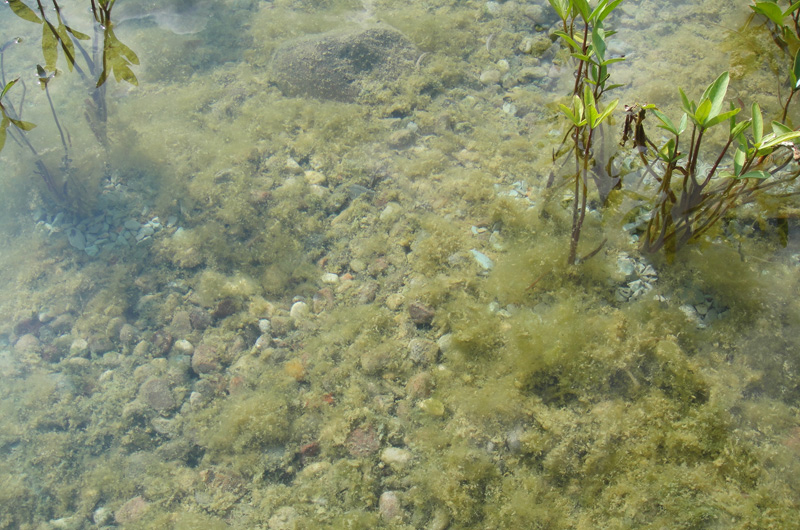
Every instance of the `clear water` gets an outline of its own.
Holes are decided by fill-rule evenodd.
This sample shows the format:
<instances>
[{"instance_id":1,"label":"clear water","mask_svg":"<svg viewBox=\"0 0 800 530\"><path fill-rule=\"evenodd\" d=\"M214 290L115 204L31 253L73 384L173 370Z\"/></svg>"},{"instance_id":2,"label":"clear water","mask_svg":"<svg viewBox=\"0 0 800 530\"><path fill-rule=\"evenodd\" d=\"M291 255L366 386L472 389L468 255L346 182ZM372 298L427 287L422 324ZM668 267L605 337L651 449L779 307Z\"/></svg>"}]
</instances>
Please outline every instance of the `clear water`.
<instances>
[{"instance_id":1,"label":"clear water","mask_svg":"<svg viewBox=\"0 0 800 530\"><path fill-rule=\"evenodd\" d=\"M744 208L730 228L678 254L672 262L640 253L625 224L625 204L590 212L582 240L582 255L608 239L601 252L575 268L567 268L569 193L544 195L553 152L563 133L556 106L572 87L571 67L545 36L554 19L546 2L246 1L159 3L119 0L117 37L141 59L132 69L140 84L107 82L108 142L103 148L85 119L89 87L61 58L49 92L69 137L69 170L61 171L63 150L46 98L33 79L33 66L41 62L40 27L17 19L3 6L2 39L25 38L5 52L5 78L22 77L28 86L21 117L38 125L27 137L59 181L65 178L73 212L52 202L29 151L9 140L0 156L3 242L0 269L0 528L563 528L795 528L800 491L798 255L790 202L788 236L759 207ZM723 70L732 71L731 96L778 114L785 69L763 26L746 27L748 3L627 1L607 22L618 30L612 49L629 57L611 71L621 103L655 103L677 118L679 86L695 97ZM400 30L416 48L412 67L384 82L368 81L352 102L285 96L272 82L271 59L281 44L304 36L379 22ZM91 35L81 2L65 2L68 23ZM617 133L611 131L603 148L613 152ZM18 84L7 96L17 105L22 92ZM537 52L522 53L526 39Z\"/></svg>"}]
</instances>

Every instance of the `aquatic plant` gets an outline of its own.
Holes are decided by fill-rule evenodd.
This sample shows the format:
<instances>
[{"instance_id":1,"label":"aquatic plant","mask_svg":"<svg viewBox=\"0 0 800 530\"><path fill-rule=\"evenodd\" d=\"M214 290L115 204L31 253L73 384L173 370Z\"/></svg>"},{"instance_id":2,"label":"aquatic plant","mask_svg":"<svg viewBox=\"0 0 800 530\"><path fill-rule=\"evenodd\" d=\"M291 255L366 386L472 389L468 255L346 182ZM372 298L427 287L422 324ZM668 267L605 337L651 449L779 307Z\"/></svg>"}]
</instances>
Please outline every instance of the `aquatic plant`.
<instances>
[{"instance_id":1,"label":"aquatic plant","mask_svg":"<svg viewBox=\"0 0 800 530\"><path fill-rule=\"evenodd\" d=\"M800 152L792 142L800 133L786 125L789 104L800 87L800 1L783 10L775 1L759 1L751 6L755 14L767 16L773 41L794 60L789 72L791 92L782 105L782 119L772 122L772 132L765 133L761 107L753 103L751 119L736 123L735 117L742 109L733 105L723 110L730 76L726 71L708 86L697 104L679 90L684 114L677 125L654 105L627 105L621 145L632 142L644 164L644 175L652 177L657 184L636 211L647 210L646 227L641 239L643 251L654 252L663 249L670 258L684 245L698 240L736 207L765 197L768 190L779 191L768 195L780 198L796 193L787 186L800 175L800 170L788 169L790 162L800 160ZM559 105L568 122L569 129L553 158L554 163L561 158L574 161L575 169L566 175L574 184L572 198L572 220L568 264L579 262L577 251L587 208L589 176L594 180L601 202L605 203L610 193L621 187L621 175L612 171L613 157L594 152L603 125L619 102L615 99L602 108L597 104L605 92L620 85L609 84L608 66L625 58L606 58L606 38L614 33L604 29L603 22L622 1L603 0L592 10L587 0L548 0L562 21L563 30L555 32L571 51L571 56L577 60L571 106ZM671 137L657 147L647 136L643 124L647 112L651 112ZM709 135L727 123L730 128L723 146L707 146ZM600 250L604 242L581 259L590 257ZM551 175L549 186L554 182L556 168ZM714 162L704 163L706 155Z\"/></svg>"},{"instance_id":2,"label":"aquatic plant","mask_svg":"<svg viewBox=\"0 0 800 530\"><path fill-rule=\"evenodd\" d=\"M604 29L603 22L623 0L602 0L594 9L590 8L588 0L549 0L562 22L563 30L555 32L572 51L571 56L577 59L576 73L570 107L561 103L560 108L569 121L569 128L559 149L553 156L553 161L562 158L574 161L575 169L566 177L572 180L573 190L572 221L568 264L576 264L578 246L587 209L589 176L591 176L602 197L606 197L609 191L619 185L619 180L594 164L593 147L599 127L606 121L618 104L618 100L613 100L603 108L598 105L604 93L621 85L609 84L608 65L624 60L624 57L607 58L606 38L615 33ZM602 245L586 256L592 256ZM551 176L549 185L553 183L555 176Z\"/></svg>"},{"instance_id":3,"label":"aquatic plant","mask_svg":"<svg viewBox=\"0 0 800 530\"><path fill-rule=\"evenodd\" d=\"M742 109L731 105L729 110L722 111L729 80L729 72L725 72L706 88L698 104L680 90L684 113L677 125L653 105L627 107L623 143L631 138L645 164L645 172L659 183L649 204L649 219L642 238L642 247L645 251L654 252L664 248L669 256L686 244L697 240L733 208L755 200L766 191L775 188L781 189L784 197L792 192L784 187L800 175L800 169L785 170L790 162L800 160L800 152L792 142L800 133L777 121L772 121L772 132L765 133L762 112L757 103L752 103L750 119L736 123L735 117ZM699 164L703 142L711 129L729 126L727 141L717 151L713 164L707 168ZM645 134L643 122L648 109L659 120L659 126L673 136L657 147ZM692 125L687 152L681 150L690 121ZM722 166L731 148L735 151L730 166Z\"/></svg>"},{"instance_id":4,"label":"aquatic plant","mask_svg":"<svg viewBox=\"0 0 800 530\"><path fill-rule=\"evenodd\" d=\"M782 9L775 0L770 1L756 1L750 6L753 12L748 23L752 21L755 15L759 14L764 16L769 26L771 36L776 45L789 57L793 57L792 67L789 73L790 79L790 93L783 105L783 111L780 122L786 122L788 107L794 95L800 88L800 2L790 3L786 10ZM787 18L791 20L790 24L785 23Z\"/></svg>"},{"instance_id":5,"label":"aquatic plant","mask_svg":"<svg viewBox=\"0 0 800 530\"><path fill-rule=\"evenodd\" d=\"M111 72L117 81L123 80L135 85L138 81L129 66L138 63L138 58L132 50L117 39L114 33L111 12L116 0L90 0L91 13L96 23L92 55L79 42L93 39L68 25L57 0L52 0L47 9L41 0L36 0L36 10L29 7L21 0L10 0L6 3L14 14L25 21L42 25L41 49L45 65L36 65L39 84L46 94L52 117L58 131L64 152L61 170L66 176L70 165L70 140L59 120L50 95L49 84L56 75L60 49L70 71L77 71L82 78L92 82L91 99L84 101L80 98L71 99L69 105L86 105L84 114L91 129L97 140L103 148L107 147L106 121L107 114L104 84ZM19 145L24 146L33 154L37 171L42 176L53 199L60 204L74 207L82 202L80 197L69 197L67 190L67 177L60 186L38 151L24 134L34 128L35 124L23 121L21 117L26 88L22 81L23 91L18 107L6 99L5 103L0 105L3 120L0 124L0 151L4 146L8 135ZM12 44L20 43L22 39L16 38L4 44L0 50L0 73L3 89L0 95L0 101L20 79L6 83L3 54ZM52 8L56 18L55 23L48 18L47 12ZM79 52L84 61L86 72L76 59Z\"/></svg>"}]
</instances>

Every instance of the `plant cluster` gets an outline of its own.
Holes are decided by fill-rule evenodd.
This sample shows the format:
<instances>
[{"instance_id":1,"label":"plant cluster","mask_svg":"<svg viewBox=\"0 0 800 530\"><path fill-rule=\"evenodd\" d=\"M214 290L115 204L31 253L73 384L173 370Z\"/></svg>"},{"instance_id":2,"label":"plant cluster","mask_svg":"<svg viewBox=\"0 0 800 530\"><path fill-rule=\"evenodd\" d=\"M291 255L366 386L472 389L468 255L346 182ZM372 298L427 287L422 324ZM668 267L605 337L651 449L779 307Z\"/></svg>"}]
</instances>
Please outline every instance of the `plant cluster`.
<instances>
[{"instance_id":1,"label":"plant cluster","mask_svg":"<svg viewBox=\"0 0 800 530\"><path fill-rule=\"evenodd\" d=\"M115 36L111 13L116 0L89 0L94 23L94 38L73 28L67 22L57 0L50 0L51 4L38 0L33 9L20 0L7 0L7 5L16 16L26 21L42 26L41 46L44 65L36 64L37 76L40 87L45 91L52 117L58 131L64 153L60 170L66 175L70 164L70 140L58 117L49 92L49 84L56 75L60 49L70 71L77 71L81 78L91 84L90 99L86 100L85 117L98 142L104 149L107 145L105 82L111 73L117 81L126 81L134 85L138 82L130 66L138 64L138 56ZM25 134L37 125L23 120L21 116L26 89L24 82L18 77L9 81L5 79L4 54L10 46L20 43L23 39L15 38L0 46L0 78L2 89L0 93L0 110L2 117L0 124L0 151L4 147L7 137L31 151L38 172L42 177L53 199L62 205L69 206L69 198L66 179L60 184L37 150ZM9 92L19 81L23 91L17 106L6 98ZM92 41L91 53L84 48L80 41ZM74 98L69 105L83 105L82 98ZM49 9L55 13L55 22L48 18ZM84 62L79 63L77 58L80 54Z\"/></svg>"},{"instance_id":2,"label":"plant cluster","mask_svg":"<svg viewBox=\"0 0 800 530\"><path fill-rule=\"evenodd\" d=\"M695 242L735 208L767 195L779 199L795 193L790 186L800 173L796 163L800 160L800 152L793 142L800 134L786 124L789 103L800 86L800 1L783 10L776 1L760 1L751 6L755 14L767 16L774 40L793 60L789 74L791 91L784 104L781 118L771 122L771 132L765 132L764 117L757 103L751 105L751 118L737 122L741 107L724 105L730 77L726 71L709 85L697 103L679 89L684 115L675 123L653 104L626 106L622 146L630 140L643 164L643 174L656 181L651 194L642 198L647 220L641 239L642 249L648 252L663 250L671 258L683 245ZM606 38L614 33L603 29L603 22L623 0L603 0L592 10L587 0L548 0L562 21L563 31L556 32L577 60L576 75L571 106L559 105L568 122L568 134L553 159L572 158L576 170L568 176L574 181L571 234L568 264L579 262L577 251L587 207L588 183L592 179L603 203L612 191L621 189L621 175L612 173L610 166L597 163L593 150L598 128L609 120L619 100L610 101L602 111L598 102L605 92L620 85L609 84L608 66L624 58L606 58ZM648 112L657 117L658 127L669 133L669 138L658 146L649 139L643 123ZM708 138L722 127L729 127L724 145L709 144Z\"/></svg>"}]
</instances>

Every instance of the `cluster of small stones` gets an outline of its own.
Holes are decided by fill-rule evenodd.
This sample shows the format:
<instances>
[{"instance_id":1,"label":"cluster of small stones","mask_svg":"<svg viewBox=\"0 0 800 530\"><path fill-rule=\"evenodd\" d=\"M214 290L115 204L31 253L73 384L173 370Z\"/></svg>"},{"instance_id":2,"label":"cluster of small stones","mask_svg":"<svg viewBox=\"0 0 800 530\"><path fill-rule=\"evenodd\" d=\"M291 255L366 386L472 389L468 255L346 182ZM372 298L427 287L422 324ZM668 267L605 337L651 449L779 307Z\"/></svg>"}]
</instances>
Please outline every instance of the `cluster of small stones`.
<instances>
[{"instance_id":1,"label":"cluster of small stones","mask_svg":"<svg viewBox=\"0 0 800 530\"><path fill-rule=\"evenodd\" d=\"M116 176L112 176L101 190L95 210L97 214L81 219L66 211L60 211L53 215L48 215L44 208L36 208L32 214L34 223L49 235L59 237L66 237L71 247L92 257L96 256L106 249L121 248L129 248L149 240L165 227L157 216L148 219L149 208L142 202L141 195L120 182ZM177 216L173 215L167 220L166 227L174 227L177 222Z\"/></svg>"},{"instance_id":2,"label":"cluster of small stones","mask_svg":"<svg viewBox=\"0 0 800 530\"><path fill-rule=\"evenodd\" d=\"M656 271L651 265L641 258L634 258L623 252L618 255L618 271L624 278L623 283L617 287L615 295L617 301L624 302L638 299L651 291L658 278Z\"/></svg>"}]
</instances>

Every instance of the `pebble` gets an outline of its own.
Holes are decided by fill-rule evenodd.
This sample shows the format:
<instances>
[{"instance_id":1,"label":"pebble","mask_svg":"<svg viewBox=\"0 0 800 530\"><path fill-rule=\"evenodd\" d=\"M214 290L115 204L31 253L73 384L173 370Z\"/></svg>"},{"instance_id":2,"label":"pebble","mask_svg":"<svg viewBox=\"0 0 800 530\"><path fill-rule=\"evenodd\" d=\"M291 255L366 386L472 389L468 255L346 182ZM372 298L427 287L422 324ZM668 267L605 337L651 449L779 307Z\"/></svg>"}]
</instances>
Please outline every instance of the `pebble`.
<instances>
[{"instance_id":1,"label":"pebble","mask_svg":"<svg viewBox=\"0 0 800 530\"><path fill-rule=\"evenodd\" d=\"M88 341L82 338L78 338L73 341L70 347L70 356L82 356L87 353L89 348Z\"/></svg>"},{"instance_id":2,"label":"pebble","mask_svg":"<svg viewBox=\"0 0 800 530\"><path fill-rule=\"evenodd\" d=\"M320 279L321 282L325 284L337 284L340 280L338 275L334 273L324 273ZM301 303L303 302L299 302L297 303Z\"/></svg>"},{"instance_id":3,"label":"pebble","mask_svg":"<svg viewBox=\"0 0 800 530\"><path fill-rule=\"evenodd\" d=\"M379 510L381 518L387 521L402 517L402 506L398 494L394 491L384 491L379 498Z\"/></svg>"},{"instance_id":4,"label":"pebble","mask_svg":"<svg viewBox=\"0 0 800 530\"><path fill-rule=\"evenodd\" d=\"M310 310L308 305L305 302L299 301L294 303L291 307L290 312L290 317L296 321L306 320L310 314Z\"/></svg>"},{"instance_id":5,"label":"pebble","mask_svg":"<svg viewBox=\"0 0 800 530\"><path fill-rule=\"evenodd\" d=\"M143 402L152 408L161 413L167 412L175 408L177 404L167 381L162 378L151 378L144 382L139 389L139 397Z\"/></svg>"},{"instance_id":6,"label":"pebble","mask_svg":"<svg viewBox=\"0 0 800 530\"><path fill-rule=\"evenodd\" d=\"M194 351L194 347L189 341L184 339L181 339L174 342L173 346L173 350L179 354L186 355L192 355Z\"/></svg>"},{"instance_id":7,"label":"pebble","mask_svg":"<svg viewBox=\"0 0 800 530\"><path fill-rule=\"evenodd\" d=\"M136 329L131 325L126 323L121 326L119 333L119 339L122 344L129 344L133 342L136 338L138 333Z\"/></svg>"},{"instance_id":8,"label":"pebble","mask_svg":"<svg viewBox=\"0 0 800 530\"><path fill-rule=\"evenodd\" d=\"M474 258L477 263L482 267L484 271L488 271L492 269L494 265L493 261L488 257L486 255L475 249L471 249L470 251Z\"/></svg>"},{"instance_id":9,"label":"pebble","mask_svg":"<svg viewBox=\"0 0 800 530\"><path fill-rule=\"evenodd\" d=\"M409 304L408 310L410 317L413 323L417 325L430 325L432 322L435 315L434 310L420 302L413 302Z\"/></svg>"},{"instance_id":10,"label":"pebble","mask_svg":"<svg viewBox=\"0 0 800 530\"><path fill-rule=\"evenodd\" d=\"M414 362L426 366L436 362L439 354L439 348L438 344L428 339L420 338L414 338L409 343L409 358Z\"/></svg>"},{"instance_id":11,"label":"pebble","mask_svg":"<svg viewBox=\"0 0 800 530\"><path fill-rule=\"evenodd\" d=\"M191 366L195 373L200 374L206 374L215 372L221 369L219 360L219 356L216 349L203 343L193 350Z\"/></svg>"},{"instance_id":12,"label":"pebble","mask_svg":"<svg viewBox=\"0 0 800 530\"><path fill-rule=\"evenodd\" d=\"M14 351L18 353L28 354L31 353L38 353L41 349L41 345L39 340L34 334L26 334L21 336L14 345Z\"/></svg>"},{"instance_id":13,"label":"pebble","mask_svg":"<svg viewBox=\"0 0 800 530\"><path fill-rule=\"evenodd\" d=\"M136 496L125 503L119 508L115 514L115 522L122 525L134 523L142 518L150 506L142 496Z\"/></svg>"},{"instance_id":14,"label":"pebble","mask_svg":"<svg viewBox=\"0 0 800 530\"><path fill-rule=\"evenodd\" d=\"M67 235L70 245L79 250L84 250L86 246L86 242L84 234L75 228L71 228L68 232Z\"/></svg>"},{"instance_id":15,"label":"pebble","mask_svg":"<svg viewBox=\"0 0 800 530\"><path fill-rule=\"evenodd\" d=\"M444 415L445 411L445 406L441 401L434 398L430 398L420 402L419 407L425 412L433 416L440 417Z\"/></svg>"},{"instance_id":16,"label":"pebble","mask_svg":"<svg viewBox=\"0 0 800 530\"><path fill-rule=\"evenodd\" d=\"M381 453L381 461L392 467L401 468L406 466L412 460L412 454L408 450L396 447L386 447Z\"/></svg>"},{"instance_id":17,"label":"pebble","mask_svg":"<svg viewBox=\"0 0 800 530\"><path fill-rule=\"evenodd\" d=\"M486 86L495 84L499 84L502 75L500 71L496 69L488 69L481 72L479 79L482 84Z\"/></svg>"},{"instance_id":18,"label":"pebble","mask_svg":"<svg viewBox=\"0 0 800 530\"><path fill-rule=\"evenodd\" d=\"M398 203L394 202L390 202L386 204L383 210L379 216L380 221L385 222L392 222L396 220L402 212L403 210L402 206Z\"/></svg>"}]
</instances>

